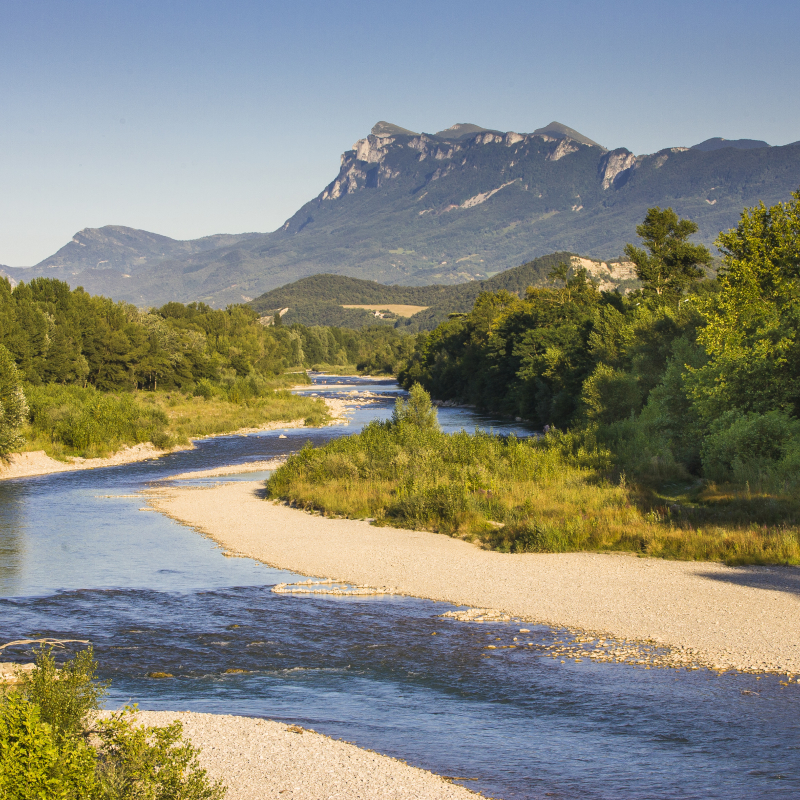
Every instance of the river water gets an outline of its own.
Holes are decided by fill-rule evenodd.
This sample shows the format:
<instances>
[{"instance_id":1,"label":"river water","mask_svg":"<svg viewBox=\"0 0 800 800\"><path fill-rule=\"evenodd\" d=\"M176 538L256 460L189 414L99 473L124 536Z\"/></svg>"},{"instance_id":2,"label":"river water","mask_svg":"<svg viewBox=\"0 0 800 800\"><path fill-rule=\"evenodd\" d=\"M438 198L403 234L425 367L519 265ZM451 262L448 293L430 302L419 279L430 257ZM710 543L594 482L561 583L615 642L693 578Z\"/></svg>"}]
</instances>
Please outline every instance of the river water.
<instances>
[{"instance_id":1,"label":"river water","mask_svg":"<svg viewBox=\"0 0 800 800\"><path fill-rule=\"evenodd\" d=\"M518 623L466 623L439 616L453 606L410 598L367 598L275 595L269 589L276 583L303 578L244 558L227 558L211 540L148 509L139 492L173 474L275 456L357 430L370 419L388 416L397 387L390 382L364 385L353 379L318 379L309 392L339 395L359 388L385 393L385 401L354 411L350 425L207 439L194 449L156 460L111 468L8 481L0 483L0 641L46 636L92 640L103 677L114 679L109 705L137 702L141 708L203 711L275 718L307 727L457 778L467 787L500 798L800 798L800 687L784 687L776 676L751 676L554 660L546 656L545 646L568 638L567 632L534 625L522 636ZM460 409L440 409L440 421L446 430L480 427L526 435L525 429ZM486 642L511 643L516 635L534 647L496 650L486 658ZM31 649L19 646L2 651L4 660L31 661ZM171 672L173 679L147 678L149 672ZM250 474L222 480L249 480L267 476Z\"/></svg>"}]
</instances>

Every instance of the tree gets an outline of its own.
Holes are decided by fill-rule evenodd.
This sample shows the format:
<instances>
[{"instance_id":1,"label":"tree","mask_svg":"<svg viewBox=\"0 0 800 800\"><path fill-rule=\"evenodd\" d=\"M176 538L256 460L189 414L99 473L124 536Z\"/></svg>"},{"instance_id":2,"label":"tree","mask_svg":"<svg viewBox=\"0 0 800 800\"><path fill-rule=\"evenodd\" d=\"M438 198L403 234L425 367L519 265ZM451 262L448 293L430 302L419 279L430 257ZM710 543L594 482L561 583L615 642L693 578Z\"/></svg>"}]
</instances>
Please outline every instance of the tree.
<instances>
[{"instance_id":1,"label":"tree","mask_svg":"<svg viewBox=\"0 0 800 800\"><path fill-rule=\"evenodd\" d=\"M410 388L408 400L404 401L401 397L397 398L391 421L393 425L398 426L404 423L422 430L438 430L437 411L432 405L430 396L418 382Z\"/></svg>"},{"instance_id":2,"label":"tree","mask_svg":"<svg viewBox=\"0 0 800 800\"><path fill-rule=\"evenodd\" d=\"M637 234L643 241L646 250L627 243L624 253L635 264L637 276L644 284L644 291L649 294L673 296L681 294L691 283L703 277L704 273L700 266L710 266L711 254L705 246L692 244L687 239L698 230L697 224L687 219L680 220L672 208L663 209L655 207L648 209L644 222L636 228Z\"/></svg>"},{"instance_id":3,"label":"tree","mask_svg":"<svg viewBox=\"0 0 800 800\"><path fill-rule=\"evenodd\" d=\"M724 266L719 279L719 291L698 304L706 324L697 337L710 357L708 364L692 373L692 391L696 404L705 418L712 419L731 409L762 413L781 408L796 417L800 415L800 191L792 194L793 200L767 208L764 204L744 210L737 227L720 234L716 242L724 256Z\"/></svg>"},{"instance_id":4,"label":"tree","mask_svg":"<svg viewBox=\"0 0 800 800\"><path fill-rule=\"evenodd\" d=\"M27 421L28 407L21 385L21 377L12 356L4 346L0 344L0 458L5 457L21 444L21 438L19 432L22 425Z\"/></svg>"}]
</instances>

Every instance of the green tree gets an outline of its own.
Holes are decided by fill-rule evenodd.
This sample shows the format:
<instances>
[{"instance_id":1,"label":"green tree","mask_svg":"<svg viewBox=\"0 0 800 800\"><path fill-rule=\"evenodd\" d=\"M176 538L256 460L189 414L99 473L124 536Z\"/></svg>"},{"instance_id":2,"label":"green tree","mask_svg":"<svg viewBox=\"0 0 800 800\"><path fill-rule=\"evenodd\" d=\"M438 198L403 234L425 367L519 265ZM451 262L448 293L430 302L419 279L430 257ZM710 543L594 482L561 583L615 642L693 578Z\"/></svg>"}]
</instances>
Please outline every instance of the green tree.
<instances>
[{"instance_id":1,"label":"green tree","mask_svg":"<svg viewBox=\"0 0 800 800\"><path fill-rule=\"evenodd\" d=\"M28 409L26 399L21 386L21 377L12 356L4 346L0 344L0 457L6 456L21 444L20 429L27 419Z\"/></svg>"},{"instance_id":2,"label":"green tree","mask_svg":"<svg viewBox=\"0 0 800 800\"><path fill-rule=\"evenodd\" d=\"M430 396L418 382L410 388L408 400L397 397L391 421L393 425L407 424L422 430L438 430L437 411L432 405Z\"/></svg>"},{"instance_id":3,"label":"green tree","mask_svg":"<svg viewBox=\"0 0 800 800\"><path fill-rule=\"evenodd\" d=\"M644 249L628 244L625 248L625 256L635 264L637 276L644 284L645 293L661 296L674 296L680 294L695 281L703 277L704 273L701 267L711 265L711 254L705 246L693 244L687 239L698 230L697 224L687 219L680 220L672 208L662 209L654 206L648 210L644 222L636 227L637 234L643 241Z\"/></svg>"},{"instance_id":4,"label":"green tree","mask_svg":"<svg viewBox=\"0 0 800 800\"><path fill-rule=\"evenodd\" d=\"M698 304L706 324L697 337L709 355L708 363L692 373L692 392L696 405L706 419L711 420L731 409L764 413L778 408L800 417L800 192L794 192L791 201L767 208L764 204L744 211L736 228L720 234L716 242L724 257L724 267L719 278L719 292L711 295Z\"/></svg>"}]
</instances>

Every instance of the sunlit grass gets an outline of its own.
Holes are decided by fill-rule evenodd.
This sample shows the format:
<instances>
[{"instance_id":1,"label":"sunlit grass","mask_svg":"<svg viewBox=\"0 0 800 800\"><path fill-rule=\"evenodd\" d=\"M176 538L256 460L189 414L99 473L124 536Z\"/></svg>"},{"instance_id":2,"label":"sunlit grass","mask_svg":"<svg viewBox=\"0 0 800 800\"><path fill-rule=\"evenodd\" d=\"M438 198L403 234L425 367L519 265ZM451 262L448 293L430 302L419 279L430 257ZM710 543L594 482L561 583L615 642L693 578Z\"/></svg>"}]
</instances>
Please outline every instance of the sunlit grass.
<instances>
[{"instance_id":1,"label":"sunlit grass","mask_svg":"<svg viewBox=\"0 0 800 800\"><path fill-rule=\"evenodd\" d=\"M457 536L503 552L622 551L671 559L723 561L730 563L800 564L800 505L793 496L757 495L745 487L686 486L667 495L631 486L613 472L608 452L564 433L528 440L461 433L453 435L374 423L358 435L338 439L319 449L307 447L273 475L267 484L268 496L335 516L375 520L377 524L432 531Z\"/></svg>"},{"instance_id":2,"label":"sunlit grass","mask_svg":"<svg viewBox=\"0 0 800 800\"><path fill-rule=\"evenodd\" d=\"M248 397L244 391L248 387L213 387L207 398L179 391L103 393L91 387L52 385L24 387L30 408L29 424L23 428L23 451L44 450L47 455L62 461L74 456L91 458L107 456L129 446L147 442L164 449L188 443L190 439L262 427L269 423L290 422L312 426L326 424L330 418L323 400L292 393L280 387L310 382L305 372L260 381Z\"/></svg>"}]
</instances>

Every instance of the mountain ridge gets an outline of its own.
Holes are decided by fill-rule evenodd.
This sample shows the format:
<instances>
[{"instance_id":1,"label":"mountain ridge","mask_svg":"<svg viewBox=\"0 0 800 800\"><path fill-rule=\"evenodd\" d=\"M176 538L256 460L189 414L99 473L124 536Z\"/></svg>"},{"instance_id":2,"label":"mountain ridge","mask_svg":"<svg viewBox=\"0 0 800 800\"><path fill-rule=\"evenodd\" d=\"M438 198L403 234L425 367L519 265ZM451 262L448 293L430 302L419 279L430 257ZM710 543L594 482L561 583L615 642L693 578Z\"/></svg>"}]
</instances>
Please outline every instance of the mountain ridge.
<instances>
[{"instance_id":1,"label":"mountain ridge","mask_svg":"<svg viewBox=\"0 0 800 800\"><path fill-rule=\"evenodd\" d=\"M710 245L720 230L736 225L743 206L784 201L800 184L800 148L796 145L743 149L727 146L710 150L676 147L638 157L625 147L608 150L558 122L532 133L501 132L462 122L436 134L417 133L383 121L342 155L338 175L273 233L221 235L183 242L118 225L80 231L72 242L32 269L6 269L18 281L43 273L137 305L156 305L171 300L201 300L217 306L249 301L271 289L315 273L333 273L405 285L451 284L487 279L494 274L555 251L567 251L602 260L618 257L626 242L636 241L635 228L651 205L669 206L700 225L697 240ZM590 143L571 138L566 130Z\"/></svg>"}]
</instances>

